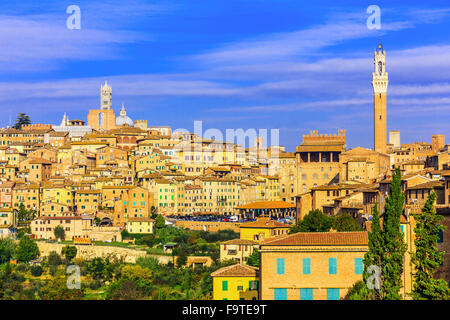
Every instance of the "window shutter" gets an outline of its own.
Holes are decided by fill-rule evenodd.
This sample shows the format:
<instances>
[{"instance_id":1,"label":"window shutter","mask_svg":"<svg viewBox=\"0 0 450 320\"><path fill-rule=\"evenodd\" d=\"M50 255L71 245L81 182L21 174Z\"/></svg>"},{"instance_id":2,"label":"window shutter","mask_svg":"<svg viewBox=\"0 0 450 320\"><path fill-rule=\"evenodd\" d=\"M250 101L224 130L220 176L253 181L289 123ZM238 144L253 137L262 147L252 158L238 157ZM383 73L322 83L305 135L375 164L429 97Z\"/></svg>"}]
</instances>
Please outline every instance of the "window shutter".
<instances>
[{"instance_id":1,"label":"window shutter","mask_svg":"<svg viewBox=\"0 0 450 320\"><path fill-rule=\"evenodd\" d=\"M311 274L311 271L310 258L303 258L302 262L303 268L303 274Z\"/></svg>"},{"instance_id":2,"label":"window shutter","mask_svg":"<svg viewBox=\"0 0 450 320\"><path fill-rule=\"evenodd\" d=\"M329 258L329 274L337 274L337 259L335 258Z\"/></svg>"}]
</instances>

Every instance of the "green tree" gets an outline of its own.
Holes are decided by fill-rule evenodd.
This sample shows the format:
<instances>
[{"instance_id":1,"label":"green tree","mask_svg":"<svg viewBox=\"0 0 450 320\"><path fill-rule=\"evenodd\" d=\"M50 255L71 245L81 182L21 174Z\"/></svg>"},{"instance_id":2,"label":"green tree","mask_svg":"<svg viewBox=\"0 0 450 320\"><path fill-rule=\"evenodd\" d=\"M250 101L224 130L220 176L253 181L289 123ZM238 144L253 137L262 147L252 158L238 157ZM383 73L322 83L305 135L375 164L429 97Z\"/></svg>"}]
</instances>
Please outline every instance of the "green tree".
<instances>
[{"instance_id":1,"label":"green tree","mask_svg":"<svg viewBox=\"0 0 450 320\"><path fill-rule=\"evenodd\" d=\"M92 260L88 265L88 269L94 279L98 280L107 279L111 278L112 274L112 266L108 258L105 259L98 257Z\"/></svg>"},{"instance_id":2,"label":"green tree","mask_svg":"<svg viewBox=\"0 0 450 320\"><path fill-rule=\"evenodd\" d=\"M388 300L397 300L401 299L400 289L402 285L402 276L404 265L404 255L406 251L406 246L403 240L403 235L400 229L400 218L403 212L404 201L405 197L401 190L401 173L398 167L394 173L390 184L389 195L386 200L385 211L383 217L383 236L384 252L382 258L382 291L383 299Z\"/></svg>"},{"instance_id":3,"label":"green tree","mask_svg":"<svg viewBox=\"0 0 450 320\"><path fill-rule=\"evenodd\" d=\"M30 120L29 116L24 113L19 113L15 124L13 127L14 128L18 130L20 130L21 129L23 125L27 125L31 124L31 120Z\"/></svg>"},{"instance_id":4,"label":"green tree","mask_svg":"<svg viewBox=\"0 0 450 320\"><path fill-rule=\"evenodd\" d=\"M65 232L64 228L60 225L59 225L55 227L54 232L55 238L63 241L65 238Z\"/></svg>"},{"instance_id":5,"label":"green tree","mask_svg":"<svg viewBox=\"0 0 450 320\"><path fill-rule=\"evenodd\" d=\"M188 255L186 251L182 249L178 251L178 254L176 262L177 262L177 266L185 266L187 262L187 257Z\"/></svg>"},{"instance_id":6,"label":"green tree","mask_svg":"<svg viewBox=\"0 0 450 320\"><path fill-rule=\"evenodd\" d=\"M62 248L62 255L64 255L67 263L71 261L75 258L77 254L77 250L76 246L72 246L68 245Z\"/></svg>"},{"instance_id":7,"label":"green tree","mask_svg":"<svg viewBox=\"0 0 450 320\"><path fill-rule=\"evenodd\" d=\"M185 293L186 294L185 299L188 300L190 299L190 295L191 283L192 279L191 270L190 269L186 269L185 274L183 285L183 289Z\"/></svg>"},{"instance_id":8,"label":"green tree","mask_svg":"<svg viewBox=\"0 0 450 320\"><path fill-rule=\"evenodd\" d=\"M159 229L166 227L165 226L165 221L164 217L160 214L159 213L156 217L156 228Z\"/></svg>"},{"instance_id":9,"label":"green tree","mask_svg":"<svg viewBox=\"0 0 450 320\"><path fill-rule=\"evenodd\" d=\"M152 273L149 269L141 267L142 266L136 265L124 265L121 271L121 278L133 281L141 287L149 285L152 281Z\"/></svg>"},{"instance_id":10,"label":"green tree","mask_svg":"<svg viewBox=\"0 0 450 320\"><path fill-rule=\"evenodd\" d=\"M368 300L371 298L369 298L371 294L369 289L364 281L360 280L355 283L348 291L345 297L345 300Z\"/></svg>"},{"instance_id":11,"label":"green tree","mask_svg":"<svg viewBox=\"0 0 450 320\"><path fill-rule=\"evenodd\" d=\"M21 203L17 212L17 215L19 222L23 222L28 221L34 219L36 212L33 210L27 210L24 204L22 203Z\"/></svg>"},{"instance_id":12,"label":"green tree","mask_svg":"<svg viewBox=\"0 0 450 320\"><path fill-rule=\"evenodd\" d=\"M31 275L35 276L33 277L38 277L42 275L43 271L43 270L42 266L38 265L33 265L32 267L31 265L30 271Z\"/></svg>"},{"instance_id":13,"label":"green tree","mask_svg":"<svg viewBox=\"0 0 450 320\"><path fill-rule=\"evenodd\" d=\"M109 300L140 300L144 299L143 293L136 282L132 280L126 279L121 279L115 282L108 286L106 294L106 298Z\"/></svg>"},{"instance_id":14,"label":"green tree","mask_svg":"<svg viewBox=\"0 0 450 320\"><path fill-rule=\"evenodd\" d=\"M290 229L290 234L301 232L328 232L332 225L332 218L324 214L323 214L321 210L315 209L317 210L312 210L300 221L294 226Z\"/></svg>"},{"instance_id":15,"label":"green tree","mask_svg":"<svg viewBox=\"0 0 450 320\"><path fill-rule=\"evenodd\" d=\"M9 238L4 238L6 239L0 239L0 264L2 264L10 261L14 255L16 250L16 245L14 241Z\"/></svg>"},{"instance_id":16,"label":"green tree","mask_svg":"<svg viewBox=\"0 0 450 320\"><path fill-rule=\"evenodd\" d=\"M416 221L415 236L415 251L412 255L412 261L415 266L415 272L413 273L414 281L412 296L415 300L445 300L450 299L450 290L447 284L444 280L434 278L435 271L443 262L443 258L444 252L440 252L437 247L438 238L438 234L444 231L445 227L439 224L444 218L440 215L436 214L434 207L434 203L436 200L436 195L433 191L429 196L420 214L413 214Z\"/></svg>"},{"instance_id":17,"label":"green tree","mask_svg":"<svg viewBox=\"0 0 450 320\"><path fill-rule=\"evenodd\" d=\"M60 270L56 272L55 277L49 280L45 286L41 288L41 292L40 297L41 295L42 300L81 300L84 296L84 289L69 289L67 285L67 277L64 270Z\"/></svg>"},{"instance_id":18,"label":"green tree","mask_svg":"<svg viewBox=\"0 0 450 320\"><path fill-rule=\"evenodd\" d=\"M334 216L332 227L335 230L339 232L354 231L362 231L362 227L356 222L350 214L346 213L345 214L339 215L335 217Z\"/></svg>"},{"instance_id":19,"label":"green tree","mask_svg":"<svg viewBox=\"0 0 450 320\"><path fill-rule=\"evenodd\" d=\"M380 222L380 218L378 210L378 206L376 203L373 208L372 214L371 225L371 229L368 233L368 244L369 250L365 255L363 261L364 268L363 275L363 280L366 285L369 277L373 274L369 274L367 270L369 266L378 266L381 270L384 244L383 240L384 240L382 233ZM375 288L367 291L368 298L377 300L381 299L381 294L379 289Z\"/></svg>"},{"instance_id":20,"label":"green tree","mask_svg":"<svg viewBox=\"0 0 450 320\"><path fill-rule=\"evenodd\" d=\"M39 254L39 249L35 241L31 239L28 237L22 237L19 243L17 250L17 257L18 261L24 262L28 262L38 257L40 253Z\"/></svg>"},{"instance_id":21,"label":"green tree","mask_svg":"<svg viewBox=\"0 0 450 320\"><path fill-rule=\"evenodd\" d=\"M49 265L52 266L57 266L62 264L62 259L60 255L55 251L51 251L48 256L47 259Z\"/></svg>"},{"instance_id":22,"label":"green tree","mask_svg":"<svg viewBox=\"0 0 450 320\"><path fill-rule=\"evenodd\" d=\"M259 253L258 249L254 249L254 250L250 256L249 256L247 260L247 264L250 266L257 267L259 267L260 260L259 257Z\"/></svg>"}]
</instances>

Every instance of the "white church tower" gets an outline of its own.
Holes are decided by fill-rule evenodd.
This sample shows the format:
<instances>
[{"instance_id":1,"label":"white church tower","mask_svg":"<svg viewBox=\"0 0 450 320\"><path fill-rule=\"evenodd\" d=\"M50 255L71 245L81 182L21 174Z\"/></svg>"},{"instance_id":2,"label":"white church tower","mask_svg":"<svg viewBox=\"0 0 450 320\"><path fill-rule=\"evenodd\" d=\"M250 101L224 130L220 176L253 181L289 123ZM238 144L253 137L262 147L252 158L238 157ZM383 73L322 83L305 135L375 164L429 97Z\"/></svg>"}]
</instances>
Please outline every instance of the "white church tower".
<instances>
[{"instance_id":1,"label":"white church tower","mask_svg":"<svg viewBox=\"0 0 450 320\"><path fill-rule=\"evenodd\" d=\"M104 86L101 86L101 110L112 110L112 88L109 86L108 85L106 81L105 82Z\"/></svg>"}]
</instances>

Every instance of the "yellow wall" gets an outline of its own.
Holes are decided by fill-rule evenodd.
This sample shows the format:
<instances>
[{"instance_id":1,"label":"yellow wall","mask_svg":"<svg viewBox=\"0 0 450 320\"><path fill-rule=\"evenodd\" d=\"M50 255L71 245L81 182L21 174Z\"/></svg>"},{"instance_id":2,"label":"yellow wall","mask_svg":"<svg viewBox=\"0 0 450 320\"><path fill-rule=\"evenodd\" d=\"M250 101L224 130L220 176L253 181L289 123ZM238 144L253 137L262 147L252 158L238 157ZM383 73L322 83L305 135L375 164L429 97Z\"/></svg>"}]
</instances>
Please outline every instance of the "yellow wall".
<instances>
[{"instance_id":1,"label":"yellow wall","mask_svg":"<svg viewBox=\"0 0 450 320\"><path fill-rule=\"evenodd\" d=\"M242 300L258 300L258 290L249 290L249 281L255 281L259 280L255 277L213 277L213 300ZM227 281L227 286L228 290L224 291L223 288L223 281ZM238 291L238 286L242 286L243 291Z\"/></svg>"},{"instance_id":2,"label":"yellow wall","mask_svg":"<svg viewBox=\"0 0 450 320\"><path fill-rule=\"evenodd\" d=\"M279 235L286 234L288 233L290 228L272 228L274 229L268 228L246 228L241 226L240 231L240 239L243 239L256 241L260 242L264 240L265 239L271 238ZM263 237L260 236L263 235Z\"/></svg>"},{"instance_id":3,"label":"yellow wall","mask_svg":"<svg viewBox=\"0 0 450 320\"><path fill-rule=\"evenodd\" d=\"M274 288L287 288L287 300L300 300L300 288L313 288L313 300L327 300L327 288L339 288L340 299L343 298L350 287L356 282L362 279L362 274L355 274L355 258L363 258L368 246L364 247L350 248L323 247L315 251L314 248L298 248L291 252L282 251L276 252L264 252L262 247L261 260L261 299L266 300L274 300ZM337 274L329 274L329 258L337 258ZM284 258L285 271L284 274L277 274L277 258ZM310 258L310 274L303 274L303 258Z\"/></svg>"}]
</instances>

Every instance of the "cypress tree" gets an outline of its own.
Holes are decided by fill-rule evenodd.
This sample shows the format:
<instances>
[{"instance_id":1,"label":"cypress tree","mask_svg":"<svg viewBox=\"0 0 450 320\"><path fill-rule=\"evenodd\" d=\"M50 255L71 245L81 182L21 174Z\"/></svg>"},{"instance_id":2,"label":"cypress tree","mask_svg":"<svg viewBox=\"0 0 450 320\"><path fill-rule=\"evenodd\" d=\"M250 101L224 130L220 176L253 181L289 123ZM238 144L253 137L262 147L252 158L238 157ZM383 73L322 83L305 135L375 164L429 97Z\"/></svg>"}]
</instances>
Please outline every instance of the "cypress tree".
<instances>
[{"instance_id":1,"label":"cypress tree","mask_svg":"<svg viewBox=\"0 0 450 320\"><path fill-rule=\"evenodd\" d=\"M383 237L380 222L380 218L377 204L375 204L372 211L371 230L368 234L368 244L369 250L365 255L363 261L364 268L363 277L364 283L367 284L372 273L368 273L368 267L373 265L377 266L381 269L384 244L383 243ZM381 294L379 289L373 288L375 289L369 290L369 299L373 299L377 300L381 299Z\"/></svg>"},{"instance_id":2,"label":"cypress tree","mask_svg":"<svg viewBox=\"0 0 450 320\"><path fill-rule=\"evenodd\" d=\"M383 238L384 250L382 258L382 293L383 299L390 300L397 300L401 299L400 289L402 286L402 276L404 264L404 255L406 251L406 245L403 240L403 235L400 229L400 218L402 214L405 197L401 190L401 173L398 167L393 175L390 186L389 195L386 200L383 221Z\"/></svg>"},{"instance_id":3,"label":"cypress tree","mask_svg":"<svg viewBox=\"0 0 450 320\"><path fill-rule=\"evenodd\" d=\"M439 252L437 248L438 233L443 231L445 227L439 224L444 218L440 215L436 214L434 207L434 203L436 199L436 195L433 191L429 196L420 214L413 214L416 221L415 236L415 245L416 249L412 256L412 261L415 266L415 272L413 272L414 282L412 297L417 300L437 300L450 299L450 290L444 280L440 279L434 279L434 271L442 264L444 252Z\"/></svg>"}]
</instances>

